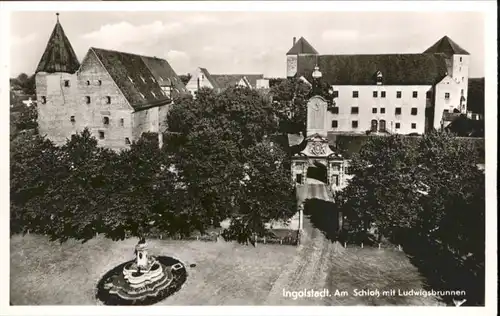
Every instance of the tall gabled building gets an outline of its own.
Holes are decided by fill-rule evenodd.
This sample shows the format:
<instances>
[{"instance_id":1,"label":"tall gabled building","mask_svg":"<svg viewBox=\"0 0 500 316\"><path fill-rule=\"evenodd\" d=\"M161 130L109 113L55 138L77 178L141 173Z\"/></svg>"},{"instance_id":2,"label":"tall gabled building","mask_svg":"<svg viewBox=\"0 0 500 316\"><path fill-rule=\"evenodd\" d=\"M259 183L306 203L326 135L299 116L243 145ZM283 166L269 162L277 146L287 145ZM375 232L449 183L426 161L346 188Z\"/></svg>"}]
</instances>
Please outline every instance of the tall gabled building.
<instances>
[{"instance_id":1,"label":"tall gabled building","mask_svg":"<svg viewBox=\"0 0 500 316\"><path fill-rule=\"evenodd\" d=\"M58 19L36 71L36 87L37 92L39 133L46 136L57 144L63 143L74 134L88 128L99 141L99 145L115 149L127 148L131 142L138 139L145 132L156 132L160 134L166 130L166 116L173 99L177 96L188 93L180 79L166 60L158 58L96 48L90 48L80 64L69 41Z\"/></svg>"}]
</instances>

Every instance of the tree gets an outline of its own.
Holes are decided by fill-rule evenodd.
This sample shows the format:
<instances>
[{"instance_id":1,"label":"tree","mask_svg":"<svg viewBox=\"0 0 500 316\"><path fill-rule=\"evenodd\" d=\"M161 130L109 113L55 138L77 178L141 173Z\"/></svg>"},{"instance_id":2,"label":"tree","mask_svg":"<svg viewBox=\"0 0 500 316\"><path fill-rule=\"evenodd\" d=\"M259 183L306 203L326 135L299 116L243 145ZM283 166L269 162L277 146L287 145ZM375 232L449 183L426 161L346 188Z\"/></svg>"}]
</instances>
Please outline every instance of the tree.
<instances>
[{"instance_id":1,"label":"tree","mask_svg":"<svg viewBox=\"0 0 500 316\"><path fill-rule=\"evenodd\" d=\"M192 77L191 74L187 73L189 74L183 75L179 75L179 77L183 84L185 85L189 82Z\"/></svg>"}]
</instances>

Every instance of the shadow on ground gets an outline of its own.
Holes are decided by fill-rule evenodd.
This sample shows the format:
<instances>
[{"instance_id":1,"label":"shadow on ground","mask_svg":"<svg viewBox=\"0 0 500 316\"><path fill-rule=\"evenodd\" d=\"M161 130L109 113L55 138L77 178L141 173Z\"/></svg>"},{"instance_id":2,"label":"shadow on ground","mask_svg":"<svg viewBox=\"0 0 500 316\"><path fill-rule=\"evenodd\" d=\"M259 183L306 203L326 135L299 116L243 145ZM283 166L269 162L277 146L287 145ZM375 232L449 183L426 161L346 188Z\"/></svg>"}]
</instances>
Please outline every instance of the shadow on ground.
<instances>
[{"instance_id":1,"label":"shadow on ground","mask_svg":"<svg viewBox=\"0 0 500 316\"><path fill-rule=\"evenodd\" d=\"M410 240L404 243L404 250L411 262L427 280L426 289L431 291L431 289L445 291L465 291L465 295L448 295L442 297L444 303L451 306L455 305L453 300L459 301L466 299L465 303L461 306L485 306L485 283L484 264L478 264L470 258L460 263L450 252L446 252L431 244L424 244L422 240L416 241ZM484 262L484 260L478 260Z\"/></svg>"},{"instance_id":2,"label":"shadow on ground","mask_svg":"<svg viewBox=\"0 0 500 316\"><path fill-rule=\"evenodd\" d=\"M311 223L314 227L318 229L324 234L327 239L333 242L339 240L339 233L338 235L339 228L338 215L339 213L334 203L327 201L319 199L309 199L305 202L304 209L304 215L309 217Z\"/></svg>"}]
</instances>

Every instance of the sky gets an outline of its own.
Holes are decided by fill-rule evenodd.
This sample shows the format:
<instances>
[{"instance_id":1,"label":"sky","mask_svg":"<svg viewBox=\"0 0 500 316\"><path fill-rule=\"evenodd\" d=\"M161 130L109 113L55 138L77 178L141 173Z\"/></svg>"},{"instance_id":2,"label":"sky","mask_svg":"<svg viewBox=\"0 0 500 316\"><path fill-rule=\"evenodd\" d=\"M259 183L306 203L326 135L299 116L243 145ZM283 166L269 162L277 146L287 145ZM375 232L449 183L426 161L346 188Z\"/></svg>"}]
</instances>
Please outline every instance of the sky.
<instances>
[{"instance_id":1,"label":"sky","mask_svg":"<svg viewBox=\"0 0 500 316\"><path fill-rule=\"evenodd\" d=\"M484 77L484 16L477 12L260 12L65 12L60 13L60 22L78 57L81 61L90 47L102 48L165 58L179 75L192 72L198 67L204 67L214 74L263 74L267 77L284 77L286 73L286 52L291 48L294 36L298 39L302 36L321 54L372 54L395 53L420 53L446 35L471 54L469 77ZM12 78L22 72L33 74L56 22L55 12L13 12L11 16L11 55L10 74Z\"/></svg>"}]
</instances>

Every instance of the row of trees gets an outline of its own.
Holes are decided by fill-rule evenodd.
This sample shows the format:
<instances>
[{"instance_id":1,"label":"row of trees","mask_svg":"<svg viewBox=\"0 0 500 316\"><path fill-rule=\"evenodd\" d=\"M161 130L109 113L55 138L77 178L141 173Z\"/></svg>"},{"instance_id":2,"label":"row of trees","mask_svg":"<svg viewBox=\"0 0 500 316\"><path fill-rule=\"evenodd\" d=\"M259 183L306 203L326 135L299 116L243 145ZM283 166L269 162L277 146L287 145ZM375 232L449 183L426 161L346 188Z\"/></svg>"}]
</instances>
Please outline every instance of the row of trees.
<instances>
[{"instance_id":1,"label":"row of trees","mask_svg":"<svg viewBox=\"0 0 500 316\"><path fill-rule=\"evenodd\" d=\"M421 266L433 269L434 278L445 279L449 282L447 289L454 285L453 289L467 289L468 294L476 295L475 302L480 301L484 290L485 230L485 173L477 167L483 160L463 141L446 132L436 132L424 135L419 142L411 141L402 136L372 137L352 159L350 169L354 177L347 188L337 196L342 210L348 218L353 235L367 236L369 229L375 225L379 233L379 237L384 236L394 242L405 246L405 250L421 260Z\"/></svg>"},{"instance_id":2,"label":"row of trees","mask_svg":"<svg viewBox=\"0 0 500 316\"><path fill-rule=\"evenodd\" d=\"M11 141L11 222L12 232L30 231L49 235L56 239L64 240L68 238L89 239L99 232L115 240L132 236L146 236L153 231L159 231L164 235L189 235L195 231L204 231L226 219L231 219L231 226L224 237L244 242L253 234L265 235L264 224L272 220L288 220L296 211L294 187L290 182L290 171L285 167L288 158L284 151L269 140L278 130L272 106L253 90L234 87L218 95L208 90L201 91L196 99L180 99L173 107L168 118L169 133L164 136L165 145L159 149L157 135L146 134L128 150L117 152L100 147L88 130L73 136L64 146L56 147L50 141L39 136L33 138L17 137Z\"/></svg>"}]
</instances>

